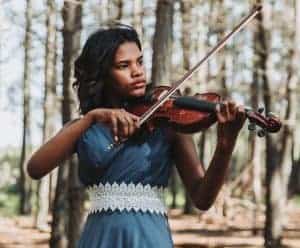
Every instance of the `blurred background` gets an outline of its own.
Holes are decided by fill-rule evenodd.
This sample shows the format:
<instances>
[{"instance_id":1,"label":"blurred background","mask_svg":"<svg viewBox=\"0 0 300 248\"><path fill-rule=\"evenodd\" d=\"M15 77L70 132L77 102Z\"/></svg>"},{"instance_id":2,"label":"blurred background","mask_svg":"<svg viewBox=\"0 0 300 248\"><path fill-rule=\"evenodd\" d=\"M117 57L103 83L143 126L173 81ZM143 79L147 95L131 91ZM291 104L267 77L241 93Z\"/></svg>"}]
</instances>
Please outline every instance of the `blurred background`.
<instances>
[{"instance_id":1,"label":"blurred background","mask_svg":"<svg viewBox=\"0 0 300 248\"><path fill-rule=\"evenodd\" d=\"M89 34L101 27L115 21L134 26L141 37L148 80L156 85L171 85L202 59L209 50L239 23L242 18L250 13L255 4L261 4L264 8L259 15L229 41L226 46L201 67L181 89L183 94L192 96L197 93L216 92L226 99L233 99L239 104L256 109L263 108L262 116L268 116L270 111L281 119L283 126L278 133L268 134L258 127L250 132L247 127L249 123L244 126L235 149L226 183L213 207L205 213L197 211L186 194L175 169L164 198L169 208L169 219L176 247L300 247L300 169L300 145L299 132L296 128L299 123L299 110L297 104L299 100L300 12L300 2L296 0L275 1L271 0L244 1L230 0L165 0L150 1L140 0L125 1L121 0L0 0L0 166L0 247L74 247L79 236L89 203L85 192L77 177L77 162L75 157L67 161L41 180L35 181L29 178L26 172L26 163L32 153L52 136L67 122L79 116L77 99L73 88L73 64ZM200 160L207 166L215 149L216 129L212 127L194 135Z\"/></svg>"}]
</instances>

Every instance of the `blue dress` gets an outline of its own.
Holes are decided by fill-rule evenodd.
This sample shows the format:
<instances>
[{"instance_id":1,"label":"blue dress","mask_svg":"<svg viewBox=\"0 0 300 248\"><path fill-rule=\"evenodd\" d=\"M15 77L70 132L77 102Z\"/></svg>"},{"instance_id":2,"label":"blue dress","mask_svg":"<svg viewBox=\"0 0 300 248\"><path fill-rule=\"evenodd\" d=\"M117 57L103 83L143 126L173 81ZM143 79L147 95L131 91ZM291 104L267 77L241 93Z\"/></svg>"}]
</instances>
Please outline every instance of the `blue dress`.
<instances>
[{"instance_id":1,"label":"blue dress","mask_svg":"<svg viewBox=\"0 0 300 248\"><path fill-rule=\"evenodd\" d=\"M171 157L170 140L167 129L163 128L158 129L147 135L143 139L138 141L130 139L120 145L109 150L108 146L114 142L110 130L105 125L98 123L90 127L80 138L77 145L77 153L80 161L79 172L79 176L82 183L88 187L93 185L104 184L119 184L149 185L152 187L167 187L168 181L173 163ZM91 213L88 216L79 241L78 248L105 248L109 247L116 248L169 248L173 247L172 239L167 217L165 214L155 213L149 211L123 210L114 210L108 209L108 210ZM99 177L99 168L103 172Z\"/></svg>"}]
</instances>

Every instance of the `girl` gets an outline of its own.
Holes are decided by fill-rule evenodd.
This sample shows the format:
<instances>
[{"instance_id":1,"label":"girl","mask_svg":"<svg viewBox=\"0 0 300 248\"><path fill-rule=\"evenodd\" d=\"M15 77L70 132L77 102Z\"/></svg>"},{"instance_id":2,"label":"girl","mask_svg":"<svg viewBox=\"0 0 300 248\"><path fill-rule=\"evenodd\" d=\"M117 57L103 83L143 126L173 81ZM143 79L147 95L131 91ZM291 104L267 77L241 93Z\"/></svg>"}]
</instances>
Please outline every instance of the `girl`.
<instances>
[{"instance_id":1,"label":"girl","mask_svg":"<svg viewBox=\"0 0 300 248\"><path fill-rule=\"evenodd\" d=\"M87 186L91 202L91 207L78 247L99 248L109 247L120 248L148 248L157 247L166 248L174 246L172 240L163 199L163 190L167 185L172 165L175 164L185 186L197 208L201 210L207 210L213 203L223 183L237 137L245 119L244 111L233 102L225 102L217 113L218 120L217 137L217 146L206 173L198 158L191 135L177 133L165 127L158 128L151 132L145 134L139 139L130 137L139 129L139 117L125 111L124 107L130 100L145 96L146 90L146 78L141 45L135 30L129 26L120 25L105 29L101 29L90 36L85 44L81 54L75 62L75 85L77 90L82 118L67 125L56 135L39 149L32 157L28 163L28 173L33 178L38 179L47 174L61 162L76 152L80 160L79 175L82 183ZM111 143L127 139L116 147L111 148Z\"/></svg>"}]
</instances>

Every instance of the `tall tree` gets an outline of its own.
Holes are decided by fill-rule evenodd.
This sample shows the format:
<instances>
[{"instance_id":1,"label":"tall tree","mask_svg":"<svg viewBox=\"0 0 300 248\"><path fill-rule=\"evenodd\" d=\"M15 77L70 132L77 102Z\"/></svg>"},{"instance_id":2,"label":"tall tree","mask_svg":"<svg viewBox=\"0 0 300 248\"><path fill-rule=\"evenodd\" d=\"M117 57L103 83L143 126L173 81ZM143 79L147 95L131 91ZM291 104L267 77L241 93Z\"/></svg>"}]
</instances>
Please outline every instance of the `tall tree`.
<instances>
[{"instance_id":1,"label":"tall tree","mask_svg":"<svg viewBox=\"0 0 300 248\"><path fill-rule=\"evenodd\" d=\"M210 41L211 29L213 25L210 21L212 16L213 2L212 0L209 1L209 10L207 14L203 10L203 6L204 2L202 0L197 2L197 16L195 21L198 25L198 23L202 23L202 28L200 25L198 26L196 47L197 51L197 57L202 58L210 46ZM199 68L197 76L197 84L199 92L206 92L209 80L212 78L211 71L210 60L205 64ZM197 143L199 156L200 161L205 165L206 157L206 138L208 130L203 132L202 132ZM205 31L206 37L200 41L202 36Z\"/></svg>"},{"instance_id":2,"label":"tall tree","mask_svg":"<svg viewBox=\"0 0 300 248\"><path fill-rule=\"evenodd\" d=\"M26 163L29 155L30 139L30 103L30 53L32 42L31 34L32 24L32 0L26 0L26 25L24 43L24 52L25 50L24 59L23 86L23 125L22 144L20 162L20 208L19 210L21 214L29 214L31 211L31 183L29 178L26 172Z\"/></svg>"},{"instance_id":3,"label":"tall tree","mask_svg":"<svg viewBox=\"0 0 300 248\"><path fill-rule=\"evenodd\" d=\"M280 140L274 136L267 134L266 137L266 216L264 238L265 236L265 247L270 248L281 247L283 224L283 212L284 207L283 203L284 193L284 185L282 179L282 163L280 163L281 149L280 144L282 144ZM269 53L268 41L270 28L267 24L270 21L265 17L271 15L267 11L271 11L270 6L265 5L264 11L257 15L257 32L255 32L255 41L258 44L254 53L257 57L260 72L259 79L262 85L263 91L263 96L266 112L271 112L272 104L274 102L270 80L267 74L267 64ZM257 4L262 4L263 0L259 0Z\"/></svg>"},{"instance_id":4,"label":"tall tree","mask_svg":"<svg viewBox=\"0 0 300 248\"><path fill-rule=\"evenodd\" d=\"M274 194L276 193L272 189L272 183L275 179L275 175L278 159L277 157L278 151L271 137L267 134L266 141L266 202L267 206L266 211L265 234L264 232L265 242L265 247L280 247L280 242L281 227L276 224L275 218L277 213L275 204L277 203L278 199ZM258 68L259 68L259 79L261 84L263 88L263 95L266 111L270 111L271 105L271 97L270 84L267 75L267 62L268 58L267 41L266 29L264 25L264 18L263 13L265 12L261 12L256 16L257 24L257 30L254 35L255 42L256 44L254 52L254 56L256 56ZM258 0L258 4L262 4L262 0Z\"/></svg>"},{"instance_id":5,"label":"tall tree","mask_svg":"<svg viewBox=\"0 0 300 248\"><path fill-rule=\"evenodd\" d=\"M197 62L203 57L208 49L209 45L209 41L211 30L212 23L210 23L211 12L210 10L208 14L203 6L206 4L210 6L209 10L213 9L212 8L212 4L210 0L209 3L204 3L207 1L201 0L197 0L195 3L195 12L193 15L193 29L195 29L195 41L193 42L195 47L196 61ZM210 72L211 74L210 65L210 61L206 61L208 62L204 64L198 69L197 76L197 81L196 83L198 92L206 92L208 82L211 77Z\"/></svg>"},{"instance_id":6,"label":"tall tree","mask_svg":"<svg viewBox=\"0 0 300 248\"><path fill-rule=\"evenodd\" d=\"M280 230L282 235L285 219L286 207L288 196L288 185L291 172L293 159L292 158L292 153L296 123L297 98L296 91L299 80L299 67L298 62L300 57L299 44L300 33L298 29L296 28L299 20L299 3L293 2L293 6L286 6L293 11L295 15L291 18L293 23L292 28L283 28L283 36L287 40L286 44L291 44L287 54L287 64L286 73L287 75L285 89L285 97L287 101L287 105L284 117L285 121L283 126L282 135L280 139L280 154L276 176L277 176L280 190L280 196L278 200L278 210L276 214L276 219L279 223L281 228ZM278 189L274 189L277 195L278 195ZM290 20L287 17L286 20Z\"/></svg>"},{"instance_id":7,"label":"tall tree","mask_svg":"<svg viewBox=\"0 0 300 248\"><path fill-rule=\"evenodd\" d=\"M97 13L98 19L99 24L107 24L109 21L109 17L110 11L108 5L109 7L109 1L107 0L102 0L101 2L101 6L100 4L96 4L98 5L97 11L98 12L99 10L99 14Z\"/></svg>"},{"instance_id":8,"label":"tall tree","mask_svg":"<svg viewBox=\"0 0 300 248\"><path fill-rule=\"evenodd\" d=\"M172 47L173 35L173 25L174 5L174 1L170 0L158 0L156 8L156 20L155 31L153 41L152 69L151 81L153 86L163 83L165 84L170 82L171 78L171 73L170 71L171 67ZM174 192L175 186L175 173L173 170L171 182L173 186L172 189ZM173 201L173 207L176 205L174 196Z\"/></svg>"},{"instance_id":9,"label":"tall tree","mask_svg":"<svg viewBox=\"0 0 300 248\"><path fill-rule=\"evenodd\" d=\"M72 82L74 62L78 54L80 47L80 39L82 24L82 5L84 1L77 3L67 2L65 1L62 13L64 23L63 34L63 41L64 45L63 52L63 91L62 114L63 124L64 124L75 118L76 101L72 89ZM68 186L69 213L68 228L68 247L71 248L75 247L80 235L84 213L84 193L83 186L80 184L78 174L78 161L73 157L69 162L68 167L69 171L68 180L69 185Z\"/></svg>"},{"instance_id":10,"label":"tall tree","mask_svg":"<svg viewBox=\"0 0 300 248\"><path fill-rule=\"evenodd\" d=\"M55 119L57 112L57 106L55 69L56 63L56 9L55 2L51 0L47 0L46 19L46 27L47 29L45 49L45 75L44 98L44 104L43 108L44 112L43 125L43 144L54 134L55 126ZM38 188L37 202L38 204L37 212L36 223L37 228L42 230L47 228L47 218L50 205L51 197L48 196L51 190L50 181L50 175L48 175L39 181Z\"/></svg>"},{"instance_id":11,"label":"tall tree","mask_svg":"<svg viewBox=\"0 0 300 248\"><path fill-rule=\"evenodd\" d=\"M217 77L217 82L219 85L220 91L222 95L225 99L228 98L229 94L227 87L226 80L226 53L227 49L225 48L217 55L218 65L219 69ZM226 19L226 10L224 2L224 0L217 0L214 6L218 9L218 12L216 18L216 28L218 39L219 40L220 40L225 36L226 26L227 26Z\"/></svg>"},{"instance_id":12,"label":"tall tree","mask_svg":"<svg viewBox=\"0 0 300 248\"><path fill-rule=\"evenodd\" d=\"M63 165L59 167L57 187L54 207L52 229L50 244L51 247L65 247L68 240L68 247L75 247L80 233L83 216L83 189L79 182L77 173L78 169L78 163L72 158ZM63 23L64 23L63 30L63 90L62 113L63 124L65 124L75 117L74 109L75 102L75 98L72 92L72 85L73 65L80 47L80 37L82 22L82 2L77 2L65 1L62 11ZM68 199L68 203L67 205L66 199Z\"/></svg>"},{"instance_id":13,"label":"tall tree","mask_svg":"<svg viewBox=\"0 0 300 248\"><path fill-rule=\"evenodd\" d=\"M297 161L296 154L295 150L299 151L299 145L300 143L298 139L296 139L297 135L297 130L298 129L294 130L294 137L293 152L292 150L293 156L293 164L290 181L290 194L300 193L300 159L299 157ZM295 61L293 62L294 64L297 58L299 61L300 48L300 33L298 28L295 28L295 35L294 42L295 40L294 49L294 57L292 61ZM300 1L293 1L293 2L295 10L295 22L294 26L299 28L300 22ZM300 83L296 81L296 84L292 90L294 94L299 91L299 87ZM293 80L295 80L295 78L299 78L299 70L297 70L293 72L294 77ZM291 124L296 125L297 125L296 121L297 121L296 117L294 117L295 122L292 121ZM294 68L297 64L297 63L293 65Z\"/></svg>"},{"instance_id":14,"label":"tall tree","mask_svg":"<svg viewBox=\"0 0 300 248\"><path fill-rule=\"evenodd\" d=\"M49 101L54 100L53 105L54 110L49 117L49 132L55 131L54 130L54 123L57 123L53 120L55 116L59 115L59 111L61 102L59 101L58 100L58 96L56 91L57 81L57 71L56 67L58 54L57 56L57 31L55 27L55 31L53 29L53 32L55 32L54 38L53 45L54 56L53 61L53 76L51 77L53 81L51 91L50 91L52 96L53 93L53 97L50 97ZM57 168L50 172L49 177L49 193L48 198L49 196L49 213L52 212L54 199L56 188L57 180L58 170ZM47 130L46 126L44 129Z\"/></svg>"},{"instance_id":15,"label":"tall tree","mask_svg":"<svg viewBox=\"0 0 300 248\"><path fill-rule=\"evenodd\" d=\"M253 193L253 199L255 206L253 210L253 225L254 231L253 229L254 234L257 232L256 227L256 222L258 218L259 210L258 206L261 201L262 194L261 175L261 155L260 157L261 144L260 140L257 138L255 133L251 132L249 135L250 150L249 154L249 159L248 163L251 168L252 185ZM254 58L254 63L253 80L250 91L251 97L251 105L253 109L258 109L259 91L258 76L259 72L259 68L255 59ZM255 45L258 45L258 42L255 42Z\"/></svg>"},{"instance_id":16,"label":"tall tree","mask_svg":"<svg viewBox=\"0 0 300 248\"><path fill-rule=\"evenodd\" d=\"M191 66L191 61L192 47L193 49L192 43L192 39L191 35L190 30L192 30L192 9L194 6L194 1L185 1L181 0L180 3L180 9L182 20L182 29L181 34L182 32L181 39L183 55L183 65L184 71L186 71L190 70ZM189 214L193 212L193 205L190 197L186 191L185 193L185 200L184 213ZM186 91L192 91L187 89Z\"/></svg>"},{"instance_id":17,"label":"tall tree","mask_svg":"<svg viewBox=\"0 0 300 248\"><path fill-rule=\"evenodd\" d=\"M123 17L123 4L124 6L123 0L115 0L116 12L116 17L115 19L119 21L121 21L121 20Z\"/></svg>"},{"instance_id":18,"label":"tall tree","mask_svg":"<svg viewBox=\"0 0 300 248\"><path fill-rule=\"evenodd\" d=\"M227 81L226 72L227 68L226 61L227 47L224 47L221 52L219 52L216 56L218 68L216 79L216 87L219 91L222 97L226 100L229 96L229 92L227 88ZM213 1L211 3L213 10L218 10L214 13L215 15L213 20L215 24L215 30L218 42L225 36L227 23L226 14L226 8L224 0L219 0ZM229 201L230 193L230 187L225 183L216 201L215 205L217 210L217 214L222 218L227 215L228 206L227 205Z\"/></svg>"},{"instance_id":19,"label":"tall tree","mask_svg":"<svg viewBox=\"0 0 300 248\"><path fill-rule=\"evenodd\" d=\"M253 198L255 205L253 213L253 232L255 233L257 232L256 227L256 223L258 216L258 204L260 203L262 195L261 188L261 161L259 152L261 148L259 140L257 138L255 133L250 133L249 138L250 146L250 150L249 163L252 168L252 180L253 194ZM261 50L261 45L259 41L259 36L261 31L259 28L260 26L257 22L253 30L253 47L254 51L253 62L253 80L251 84L250 94L251 100L251 105L254 110L258 109L259 103L260 92L261 78L261 58L258 53L262 52ZM256 18L256 22L259 21L259 18Z\"/></svg>"},{"instance_id":20,"label":"tall tree","mask_svg":"<svg viewBox=\"0 0 300 248\"><path fill-rule=\"evenodd\" d=\"M137 31L141 39L143 38L143 22L142 24L143 16L143 0L134 0L133 3L133 18L132 22L133 26Z\"/></svg>"},{"instance_id":21,"label":"tall tree","mask_svg":"<svg viewBox=\"0 0 300 248\"><path fill-rule=\"evenodd\" d=\"M174 0L158 0L156 8L156 20L155 31L153 41L153 46L152 69L151 82L155 85L163 83L165 84L170 82L171 76L171 70L170 72L171 65L171 61L173 33L173 24L174 4Z\"/></svg>"}]
</instances>

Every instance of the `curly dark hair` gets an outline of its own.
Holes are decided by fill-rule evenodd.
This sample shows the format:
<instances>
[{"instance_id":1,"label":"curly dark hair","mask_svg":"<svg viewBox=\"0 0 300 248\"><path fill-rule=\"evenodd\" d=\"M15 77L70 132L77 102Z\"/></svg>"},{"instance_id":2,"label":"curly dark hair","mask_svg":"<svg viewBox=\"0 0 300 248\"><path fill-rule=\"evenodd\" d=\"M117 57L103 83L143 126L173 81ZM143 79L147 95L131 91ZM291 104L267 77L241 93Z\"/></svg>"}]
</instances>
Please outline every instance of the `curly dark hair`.
<instances>
[{"instance_id":1,"label":"curly dark hair","mask_svg":"<svg viewBox=\"0 0 300 248\"><path fill-rule=\"evenodd\" d=\"M103 97L103 90L105 83L109 82L110 75L109 73L114 61L114 58L116 51L120 45L126 42L135 42L141 51L142 50L140 41L137 32L130 26L122 24L115 24L111 27L101 28L89 36L79 56L76 60L74 65L75 77L76 81L73 83L73 87L77 90L77 94L79 101L80 114L84 114L93 109L99 107L104 106Z\"/></svg>"}]
</instances>

